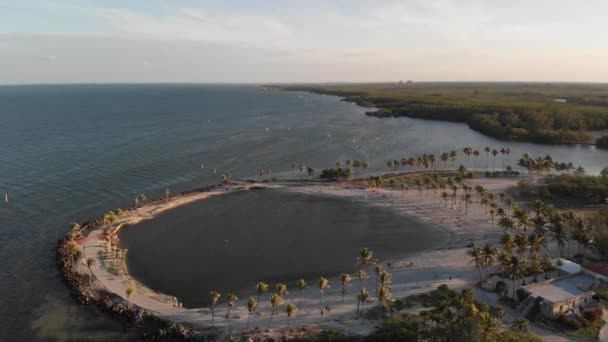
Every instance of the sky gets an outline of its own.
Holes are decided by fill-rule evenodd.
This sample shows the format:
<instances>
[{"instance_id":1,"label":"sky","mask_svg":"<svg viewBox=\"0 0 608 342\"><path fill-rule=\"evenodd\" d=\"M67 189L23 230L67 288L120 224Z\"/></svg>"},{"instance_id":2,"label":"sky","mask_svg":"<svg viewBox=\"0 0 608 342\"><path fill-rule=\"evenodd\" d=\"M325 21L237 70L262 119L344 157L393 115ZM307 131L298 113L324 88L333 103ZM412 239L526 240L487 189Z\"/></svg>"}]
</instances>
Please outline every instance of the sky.
<instances>
[{"instance_id":1,"label":"sky","mask_svg":"<svg viewBox=\"0 0 608 342\"><path fill-rule=\"evenodd\" d=\"M334 0L260 0L0 0L0 84L143 82L260 83L299 82L389 82L401 80L430 81L535 81L608 82L608 0L509 0Z\"/></svg>"}]
</instances>

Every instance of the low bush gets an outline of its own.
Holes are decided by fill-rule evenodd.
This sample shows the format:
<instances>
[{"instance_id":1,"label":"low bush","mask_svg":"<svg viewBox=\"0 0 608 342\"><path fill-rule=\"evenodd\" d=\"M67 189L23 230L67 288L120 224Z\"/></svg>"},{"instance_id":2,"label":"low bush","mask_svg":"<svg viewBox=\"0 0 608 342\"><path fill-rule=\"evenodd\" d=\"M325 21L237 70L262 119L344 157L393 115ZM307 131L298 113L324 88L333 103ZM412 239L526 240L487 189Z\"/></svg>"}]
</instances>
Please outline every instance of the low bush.
<instances>
[{"instance_id":1,"label":"low bush","mask_svg":"<svg viewBox=\"0 0 608 342\"><path fill-rule=\"evenodd\" d=\"M601 319L603 315L603 309L599 307L593 309L585 311L583 315L587 320L593 323Z\"/></svg>"}]
</instances>

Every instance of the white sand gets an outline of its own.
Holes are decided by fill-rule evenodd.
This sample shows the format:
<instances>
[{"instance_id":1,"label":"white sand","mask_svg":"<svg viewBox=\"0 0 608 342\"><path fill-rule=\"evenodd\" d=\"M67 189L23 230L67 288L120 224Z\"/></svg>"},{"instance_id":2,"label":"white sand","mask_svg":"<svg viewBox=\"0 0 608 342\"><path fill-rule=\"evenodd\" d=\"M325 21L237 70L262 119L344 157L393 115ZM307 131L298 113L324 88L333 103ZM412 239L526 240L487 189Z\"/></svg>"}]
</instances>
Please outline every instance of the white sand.
<instances>
[{"instance_id":1,"label":"white sand","mask_svg":"<svg viewBox=\"0 0 608 342\"><path fill-rule=\"evenodd\" d=\"M444 249L426 252L401 260L392 260L393 270L393 299L431 290L443 283L455 288L470 286L478 277L466 254L466 244L473 239L478 245L487 241L495 242L500 233L498 227L492 230L489 218L477 204L470 205L468 215L464 216L464 208L449 209L444 206L443 200L431 191L418 198L418 191L410 189L402 198L400 189L392 192L382 188L379 194L362 187L338 184L306 184L299 186L282 183L266 184L249 184L224 188L211 192L186 195L173 199L168 203L160 203L126 213L120 219L119 223L133 224L153 217L159 213L181 205L223 193L245 190L252 186L268 187L301 193L309 193L326 196L337 196L389 208L405 215L409 215L439 226L452 234L452 239ZM354 280L343 303L341 299L341 285L338 279L330 279L331 288L323 294L323 306L329 305L330 311L321 318L319 301L320 291L311 284L312 288L304 290L302 294L302 306L296 317L291 319L291 325L312 325L329 326L352 333L367 334L376 326L376 320L362 324L353 320L356 307L355 293L360 283ZM210 325L211 317L209 308L187 309L174 306L170 298L139 285L129 300L134 304L167 319L183 322ZM126 275L114 276L101 266L102 262L98 255L102 229L91 232L86 242L86 257L95 257L99 260L92 270L99 282L94 284L126 298L126 289L136 283ZM263 295L259 311L251 316L250 328L266 329L270 315L269 295ZM520 178L487 179L481 178L467 182L472 185L481 184L491 191L498 191L515 185ZM298 303L300 295L293 284L287 284L294 287L285 297L285 304L277 309L278 315L272 319L272 328L285 328L287 321L284 311L286 302ZM241 298L233 311L233 332L244 330L248 315L245 307L246 298ZM228 321L225 317L227 306L224 301L216 308L215 325L228 327ZM375 287L374 271L370 268L368 272L370 279L366 280L364 286L373 294ZM364 306L369 309L375 303L369 303ZM254 288L250 296L255 297Z\"/></svg>"}]
</instances>

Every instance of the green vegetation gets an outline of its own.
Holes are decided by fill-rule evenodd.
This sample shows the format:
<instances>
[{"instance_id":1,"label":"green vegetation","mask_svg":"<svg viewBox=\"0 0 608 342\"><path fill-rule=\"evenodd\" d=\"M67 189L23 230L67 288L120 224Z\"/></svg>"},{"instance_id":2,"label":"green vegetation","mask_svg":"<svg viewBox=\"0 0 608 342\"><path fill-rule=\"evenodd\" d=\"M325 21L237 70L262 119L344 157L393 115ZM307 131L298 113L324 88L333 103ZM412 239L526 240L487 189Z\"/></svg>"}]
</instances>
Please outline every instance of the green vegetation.
<instances>
[{"instance_id":1,"label":"green vegetation","mask_svg":"<svg viewBox=\"0 0 608 342\"><path fill-rule=\"evenodd\" d=\"M596 84L552 84L530 83L417 83L413 84L373 84L300 87L296 86L284 88L288 90L301 90L344 97L346 101L354 102L360 105L380 109L367 114L380 117L401 116L425 119L465 122L473 129L490 136L506 140L517 140L550 143L595 143L595 140L588 130L608 129L608 86Z\"/></svg>"},{"instance_id":2,"label":"green vegetation","mask_svg":"<svg viewBox=\"0 0 608 342\"><path fill-rule=\"evenodd\" d=\"M599 176L585 175L583 169L578 169L572 174L551 174L546 176L541 184L534 186L529 181L520 181L515 191L522 199L530 199L539 198L545 201L569 206L576 205L604 204L608 203L608 168L605 168Z\"/></svg>"}]
</instances>

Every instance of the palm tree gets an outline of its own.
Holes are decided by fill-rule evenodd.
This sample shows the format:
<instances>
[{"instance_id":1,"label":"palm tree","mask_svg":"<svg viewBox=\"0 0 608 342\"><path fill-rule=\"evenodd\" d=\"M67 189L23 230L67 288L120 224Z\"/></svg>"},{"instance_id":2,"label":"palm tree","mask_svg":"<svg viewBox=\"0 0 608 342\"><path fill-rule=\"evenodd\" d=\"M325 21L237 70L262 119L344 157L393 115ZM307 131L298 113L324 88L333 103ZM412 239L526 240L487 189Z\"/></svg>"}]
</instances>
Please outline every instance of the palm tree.
<instances>
[{"instance_id":1,"label":"palm tree","mask_svg":"<svg viewBox=\"0 0 608 342\"><path fill-rule=\"evenodd\" d=\"M531 234L528 238L528 243L530 250L530 255L531 257L538 256L542 247L544 246L545 242L544 237L538 234Z\"/></svg>"},{"instance_id":2,"label":"palm tree","mask_svg":"<svg viewBox=\"0 0 608 342\"><path fill-rule=\"evenodd\" d=\"M529 224L531 223L526 210L519 208L514 208L513 211L513 217L517 220L517 224L519 228L523 228L524 231L526 231Z\"/></svg>"},{"instance_id":3,"label":"palm tree","mask_svg":"<svg viewBox=\"0 0 608 342\"><path fill-rule=\"evenodd\" d=\"M275 287L275 293L282 297L287 293L287 285L281 283L277 283Z\"/></svg>"},{"instance_id":4,"label":"palm tree","mask_svg":"<svg viewBox=\"0 0 608 342\"><path fill-rule=\"evenodd\" d=\"M502 228L503 230L508 232L509 231L513 230L515 226L515 222L510 218L508 216L504 216L500 218L498 222L498 226Z\"/></svg>"},{"instance_id":5,"label":"palm tree","mask_svg":"<svg viewBox=\"0 0 608 342\"><path fill-rule=\"evenodd\" d=\"M474 149L473 154L475 158L475 160L474 167L477 168L477 160L480 154L481 153L477 150L475 150Z\"/></svg>"},{"instance_id":6,"label":"palm tree","mask_svg":"<svg viewBox=\"0 0 608 342\"><path fill-rule=\"evenodd\" d=\"M482 249L479 247L473 247L467 251L467 255L468 255L472 258L470 262L475 264L475 266L479 273L480 278L480 282L481 281L483 277L482 272L483 259L482 258Z\"/></svg>"},{"instance_id":7,"label":"palm tree","mask_svg":"<svg viewBox=\"0 0 608 342\"><path fill-rule=\"evenodd\" d=\"M265 293L269 291L269 286L267 283L263 282L258 282L256 286L257 294L257 302L260 303L260 296Z\"/></svg>"},{"instance_id":8,"label":"palm tree","mask_svg":"<svg viewBox=\"0 0 608 342\"><path fill-rule=\"evenodd\" d=\"M252 312L256 311L258 307L258 303L255 298L251 297L250 297L246 303L246 307L248 311L248 315L247 320L246 330L248 330L250 321L250 316Z\"/></svg>"},{"instance_id":9,"label":"palm tree","mask_svg":"<svg viewBox=\"0 0 608 342\"><path fill-rule=\"evenodd\" d=\"M378 286L379 278L381 273L384 272L383 266L378 264L374 267L374 271L376 276L376 286Z\"/></svg>"},{"instance_id":10,"label":"palm tree","mask_svg":"<svg viewBox=\"0 0 608 342\"><path fill-rule=\"evenodd\" d=\"M496 210L494 208L490 208L489 210L489 214L491 218L491 224L492 230L494 227L494 222L496 214Z\"/></svg>"},{"instance_id":11,"label":"palm tree","mask_svg":"<svg viewBox=\"0 0 608 342\"><path fill-rule=\"evenodd\" d=\"M361 265L363 270L366 271L366 266L374 263L373 254L374 252L368 248L364 248L360 250L360 255L357 259L357 263Z\"/></svg>"},{"instance_id":12,"label":"palm tree","mask_svg":"<svg viewBox=\"0 0 608 342\"><path fill-rule=\"evenodd\" d=\"M533 281L535 282L539 281L537 279L537 275L542 272L543 272L543 266L539 256L538 255L534 255L530 263L530 270L533 272L534 276Z\"/></svg>"},{"instance_id":13,"label":"palm tree","mask_svg":"<svg viewBox=\"0 0 608 342\"><path fill-rule=\"evenodd\" d=\"M363 289L363 283L365 278L366 280L367 276L367 272L365 270L361 269L360 269L357 274L357 278L358 278L360 282L360 286L359 290Z\"/></svg>"},{"instance_id":14,"label":"palm tree","mask_svg":"<svg viewBox=\"0 0 608 342\"><path fill-rule=\"evenodd\" d=\"M492 245L488 243L482 249L481 253L481 257L483 264L486 269L486 278L488 275L489 269L493 266L495 259L496 253L497 253L496 249Z\"/></svg>"},{"instance_id":15,"label":"palm tree","mask_svg":"<svg viewBox=\"0 0 608 342\"><path fill-rule=\"evenodd\" d=\"M528 243L526 234L522 233L520 233L514 236L514 244L516 248L518 256L522 256L524 254L528 247Z\"/></svg>"},{"instance_id":16,"label":"palm tree","mask_svg":"<svg viewBox=\"0 0 608 342\"><path fill-rule=\"evenodd\" d=\"M235 305L235 303L238 299L238 297L236 295L232 294L228 294L227 299L227 304L228 308L227 315L229 326L229 335L230 337L232 332L231 319L231 312Z\"/></svg>"},{"instance_id":17,"label":"palm tree","mask_svg":"<svg viewBox=\"0 0 608 342\"><path fill-rule=\"evenodd\" d=\"M491 154L492 154L494 158L493 159L493 172L494 174L495 170L496 157L498 153L498 151L494 149L495 150L492 150Z\"/></svg>"},{"instance_id":18,"label":"palm tree","mask_svg":"<svg viewBox=\"0 0 608 342\"><path fill-rule=\"evenodd\" d=\"M221 299L221 294L217 292L213 291L210 292L211 300L211 305L212 323L212 328L214 325L214 316L215 306L219 301L220 297Z\"/></svg>"},{"instance_id":19,"label":"palm tree","mask_svg":"<svg viewBox=\"0 0 608 342\"><path fill-rule=\"evenodd\" d=\"M320 277L318 281L318 287L320 290L320 307L323 308L322 301L322 299L324 291L325 290L329 287L329 283L328 279L324 278L325 277Z\"/></svg>"},{"instance_id":20,"label":"palm tree","mask_svg":"<svg viewBox=\"0 0 608 342\"><path fill-rule=\"evenodd\" d=\"M86 265L89 271L89 286L91 286L93 277L92 269L91 269L96 263L96 259L92 257L88 257L86 260Z\"/></svg>"},{"instance_id":21,"label":"palm tree","mask_svg":"<svg viewBox=\"0 0 608 342\"><path fill-rule=\"evenodd\" d=\"M287 323L287 328L289 331L290 321L291 317L295 316L297 314L298 310L298 309L294 304L290 303L288 303L285 310L288 318Z\"/></svg>"},{"instance_id":22,"label":"palm tree","mask_svg":"<svg viewBox=\"0 0 608 342\"><path fill-rule=\"evenodd\" d=\"M303 290L308 287L308 285L304 279L299 279L296 284L299 290L299 299L298 306L301 307L301 303L302 293Z\"/></svg>"},{"instance_id":23,"label":"palm tree","mask_svg":"<svg viewBox=\"0 0 608 342\"><path fill-rule=\"evenodd\" d=\"M366 288L361 288L357 294L357 300L358 300L357 305L356 318L358 319L360 311L361 313L361 321L363 325L364 316L363 311L363 304L368 301L369 297L369 293ZM360 309L361 306L361 310Z\"/></svg>"},{"instance_id":24,"label":"palm tree","mask_svg":"<svg viewBox=\"0 0 608 342\"><path fill-rule=\"evenodd\" d=\"M379 302L379 321L382 322L382 309L385 308L388 310L390 310L389 302L392 295L391 296L390 290L386 287L380 287L377 291L376 296Z\"/></svg>"},{"instance_id":25,"label":"palm tree","mask_svg":"<svg viewBox=\"0 0 608 342\"><path fill-rule=\"evenodd\" d=\"M273 294L270 300L271 308L272 306L271 314L268 325L268 329L270 328L272 319L275 313L276 307L277 307L283 303L283 301L282 297L275 293L276 294Z\"/></svg>"},{"instance_id":26,"label":"palm tree","mask_svg":"<svg viewBox=\"0 0 608 342\"><path fill-rule=\"evenodd\" d=\"M515 283L517 279L523 277L526 267L526 261L519 256L512 256L509 265L508 273L512 280L512 300L515 301Z\"/></svg>"},{"instance_id":27,"label":"palm tree","mask_svg":"<svg viewBox=\"0 0 608 342\"><path fill-rule=\"evenodd\" d=\"M510 232L506 232L501 236L500 241L501 245L502 245L504 250L510 254L512 251L515 245L514 239L514 235Z\"/></svg>"},{"instance_id":28,"label":"palm tree","mask_svg":"<svg viewBox=\"0 0 608 342\"><path fill-rule=\"evenodd\" d=\"M344 302L344 297L346 293L346 286L350 286L349 283L350 283L352 279L350 275L346 273L343 273L341 276L342 290L342 302Z\"/></svg>"},{"instance_id":29,"label":"palm tree","mask_svg":"<svg viewBox=\"0 0 608 342\"><path fill-rule=\"evenodd\" d=\"M491 150L490 147L485 147L484 150L486 153L486 160L487 158L486 169L490 168L489 167L489 154Z\"/></svg>"}]
</instances>

